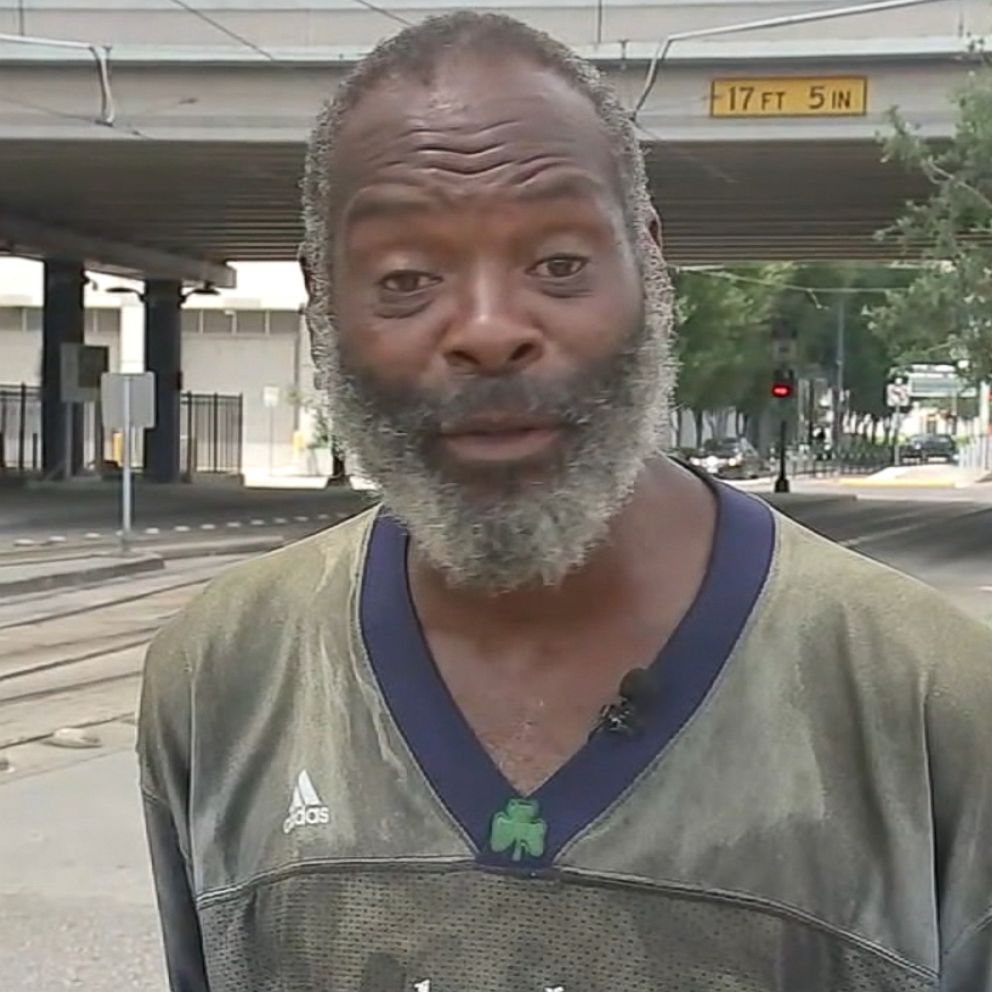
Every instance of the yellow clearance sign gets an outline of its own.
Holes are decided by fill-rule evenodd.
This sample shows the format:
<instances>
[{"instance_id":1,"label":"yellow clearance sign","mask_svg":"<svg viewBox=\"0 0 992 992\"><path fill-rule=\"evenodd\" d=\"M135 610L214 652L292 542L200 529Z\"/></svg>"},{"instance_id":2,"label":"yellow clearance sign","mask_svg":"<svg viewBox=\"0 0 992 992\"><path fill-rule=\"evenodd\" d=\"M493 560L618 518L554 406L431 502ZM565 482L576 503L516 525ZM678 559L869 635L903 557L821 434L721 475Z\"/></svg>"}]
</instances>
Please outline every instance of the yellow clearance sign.
<instances>
[{"instance_id":1,"label":"yellow clearance sign","mask_svg":"<svg viewBox=\"0 0 992 992\"><path fill-rule=\"evenodd\" d=\"M711 83L710 112L711 117L800 117L823 116L864 116L867 110L867 79L863 77L825 77L813 78L784 77L759 79L733 78L715 80Z\"/></svg>"}]
</instances>

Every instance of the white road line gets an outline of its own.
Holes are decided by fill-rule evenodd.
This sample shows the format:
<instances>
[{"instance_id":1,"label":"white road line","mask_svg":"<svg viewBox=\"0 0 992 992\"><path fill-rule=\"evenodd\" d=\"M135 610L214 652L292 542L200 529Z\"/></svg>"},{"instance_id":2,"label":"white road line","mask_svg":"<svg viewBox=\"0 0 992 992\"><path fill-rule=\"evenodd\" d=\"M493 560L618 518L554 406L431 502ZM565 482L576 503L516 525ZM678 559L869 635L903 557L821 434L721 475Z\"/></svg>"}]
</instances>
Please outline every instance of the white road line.
<instances>
[{"instance_id":1,"label":"white road line","mask_svg":"<svg viewBox=\"0 0 992 992\"><path fill-rule=\"evenodd\" d=\"M156 527L149 527L145 529L145 534L150 535L156 535L160 534L160 529Z\"/></svg>"},{"instance_id":2,"label":"white road line","mask_svg":"<svg viewBox=\"0 0 992 992\"><path fill-rule=\"evenodd\" d=\"M206 523L201 525L200 529L204 531L212 531L216 529L216 525L212 523Z\"/></svg>"},{"instance_id":3,"label":"white road line","mask_svg":"<svg viewBox=\"0 0 992 992\"><path fill-rule=\"evenodd\" d=\"M294 520L298 522L309 522L310 518L309 516L304 516L294 516Z\"/></svg>"},{"instance_id":4,"label":"white road line","mask_svg":"<svg viewBox=\"0 0 992 992\"><path fill-rule=\"evenodd\" d=\"M275 517L272 522L277 525L282 525L287 523L287 519L283 517Z\"/></svg>"},{"instance_id":5,"label":"white road line","mask_svg":"<svg viewBox=\"0 0 992 992\"><path fill-rule=\"evenodd\" d=\"M980 586L979 589L984 592L992 593L992 586Z\"/></svg>"},{"instance_id":6,"label":"white road line","mask_svg":"<svg viewBox=\"0 0 992 992\"><path fill-rule=\"evenodd\" d=\"M60 535L53 535L48 538L48 543L54 543L52 544L63 543L67 540L66 536Z\"/></svg>"},{"instance_id":7,"label":"white road line","mask_svg":"<svg viewBox=\"0 0 992 992\"><path fill-rule=\"evenodd\" d=\"M89 540L93 540L100 539L101 535L96 532L89 532L84 535L85 539Z\"/></svg>"},{"instance_id":8,"label":"white road line","mask_svg":"<svg viewBox=\"0 0 992 992\"><path fill-rule=\"evenodd\" d=\"M321 513L317 515L317 519L321 521L325 521L329 519L329 515L326 513Z\"/></svg>"},{"instance_id":9,"label":"white road line","mask_svg":"<svg viewBox=\"0 0 992 992\"><path fill-rule=\"evenodd\" d=\"M175 532L186 533L190 531L190 527L186 525L178 525L173 528Z\"/></svg>"},{"instance_id":10,"label":"white road line","mask_svg":"<svg viewBox=\"0 0 992 992\"><path fill-rule=\"evenodd\" d=\"M35 541L32 539L24 538L14 540L14 546L21 547L31 546L35 544Z\"/></svg>"},{"instance_id":11,"label":"white road line","mask_svg":"<svg viewBox=\"0 0 992 992\"><path fill-rule=\"evenodd\" d=\"M233 529L241 528L242 524L240 521L230 521L226 523L226 527Z\"/></svg>"},{"instance_id":12,"label":"white road line","mask_svg":"<svg viewBox=\"0 0 992 992\"><path fill-rule=\"evenodd\" d=\"M250 522L251 526L265 526L265 521L261 519L252 519Z\"/></svg>"}]
</instances>

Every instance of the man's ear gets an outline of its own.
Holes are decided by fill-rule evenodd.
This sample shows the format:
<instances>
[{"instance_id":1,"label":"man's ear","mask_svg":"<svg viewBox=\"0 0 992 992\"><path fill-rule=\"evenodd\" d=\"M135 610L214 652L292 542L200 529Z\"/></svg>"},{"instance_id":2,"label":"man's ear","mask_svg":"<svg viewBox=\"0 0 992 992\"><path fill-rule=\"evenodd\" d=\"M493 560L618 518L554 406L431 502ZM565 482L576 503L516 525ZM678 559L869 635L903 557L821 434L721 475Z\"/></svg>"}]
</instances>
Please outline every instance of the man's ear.
<instances>
[{"instance_id":1,"label":"man's ear","mask_svg":"<svg viewBox=\"0 0 992 992\"><path fill-rule=\"evenodd\" d=\"M313 287L313 276L310 261L305 250L305 246L301 244L298 249L297 254L297 261L301 269L306 289L308 295L312 295Z\"/></svg>"}]
</instances>

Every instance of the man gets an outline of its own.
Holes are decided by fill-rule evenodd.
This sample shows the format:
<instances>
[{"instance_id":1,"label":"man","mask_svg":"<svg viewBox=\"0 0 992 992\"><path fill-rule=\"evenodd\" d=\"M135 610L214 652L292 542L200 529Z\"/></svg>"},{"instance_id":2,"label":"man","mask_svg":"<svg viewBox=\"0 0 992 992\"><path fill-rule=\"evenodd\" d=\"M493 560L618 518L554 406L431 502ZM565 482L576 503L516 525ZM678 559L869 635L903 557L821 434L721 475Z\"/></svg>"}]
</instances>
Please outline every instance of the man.
<instances>
[{"instance_id":1,"label":"man","mask_svg":"<svg viewBox=\"0 0 992 992\"><path fill-rule=\"evenodd\" d=\"M917 583L823 541L735 490L703 480L659 454L673 384L669 353L670 294L640 154L629 118L593 70L546 37L502 16L461 13L425 22L381 45L341 88L314 130L304 181L309 322L337 433L382 490L385 507L230 572L159 636L148 658L139 743L145 809L174 992L770 992L992 991L991 634Z\"/></svg>"}]
</instances>

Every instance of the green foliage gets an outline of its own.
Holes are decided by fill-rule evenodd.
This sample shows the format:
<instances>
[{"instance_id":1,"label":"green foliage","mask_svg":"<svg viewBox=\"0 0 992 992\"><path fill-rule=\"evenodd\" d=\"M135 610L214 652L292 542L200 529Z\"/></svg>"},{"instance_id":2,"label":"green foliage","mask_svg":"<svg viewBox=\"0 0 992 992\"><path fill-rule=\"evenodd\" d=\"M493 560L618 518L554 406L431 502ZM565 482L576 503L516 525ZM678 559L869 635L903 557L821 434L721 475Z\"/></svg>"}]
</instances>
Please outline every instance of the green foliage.
<instances>
[{"instance_id":1,"label":"green foliage","mask_svg":"<svg viewBox=\"0 0 992 992\"><path fill-rule=\"evenodd\" d=\"M872 314L872 324L878 336L896 343L903 354L925 354L929 360L968 358L975 381L992 378L992 119L992 68L984 63L972 73L956 97L959 118L953 139L941 147L927 142L894 109L890 114L892 133L885 142L885 157L927 178L932 191L926 200L910 205L895 226L880 236L894 239L905 253L926 262L907 292L894 293Z\"/></svg>"},{"instance_id":2,"label":"green foliage","mask_svg":"<svg viewBox=\"0 0 992 992\"><path fill-rule=\"evenodd\" d=\"M793 271L791 284L811 288L805 293L790 291L781 295L776 311L776 319L796 332L799 346L799 368L808 375L819 375L833 382L837 366L839 321L844 321L844 384L849 393L849 412L881 419L889 414L885 402L885 385L892 368L902 363L901 344L872 327L871 310L883 296L881 290L897 292L915 279L916 270L876 265L833 263L798 267Z\"/></svg>"},{"instance_id":3,"label":"green foliage","mask_svg":"<svg viewBox=\"0 0 992 992\"><path fill-rule=\"evenodd\" d=\"M789 267L778 265L720 272L706 271L686 271L675 274L675 286L678 300L676 354L681 366L676 400L681 408L699 413L732 407L749 411L759 409L765 403L770 366L769 320L782 285L789 276ZM766 387L759 398L753 385L762 376Z\"/></svg>"},{"instance_id":4,"label":"green foliage","mask_svg":"<svg viewBox=\"0 0 992 992\"><path fill-rule=\"evenodd\" d=\"M773 329L785 329L796 337L798 352L796 367L800 376L834 379L837 363L839 306L844 305L845 336L845 384L850 393L849 412L879 419L887 415L884 399L885 385L892 367L901 361L901 344L875 329L869 315L870 307L878 302L881 290L903 288L915 278L915 270L873 265L823 264L803 266L773 265L721 271L680 272L675 280L678 297L676 350L681 366L677 399L679 406L698 414L732 407L750 416L758 416L771 403L769 391L773 363L771 345Z\"/></svg>"}]
</instances>

